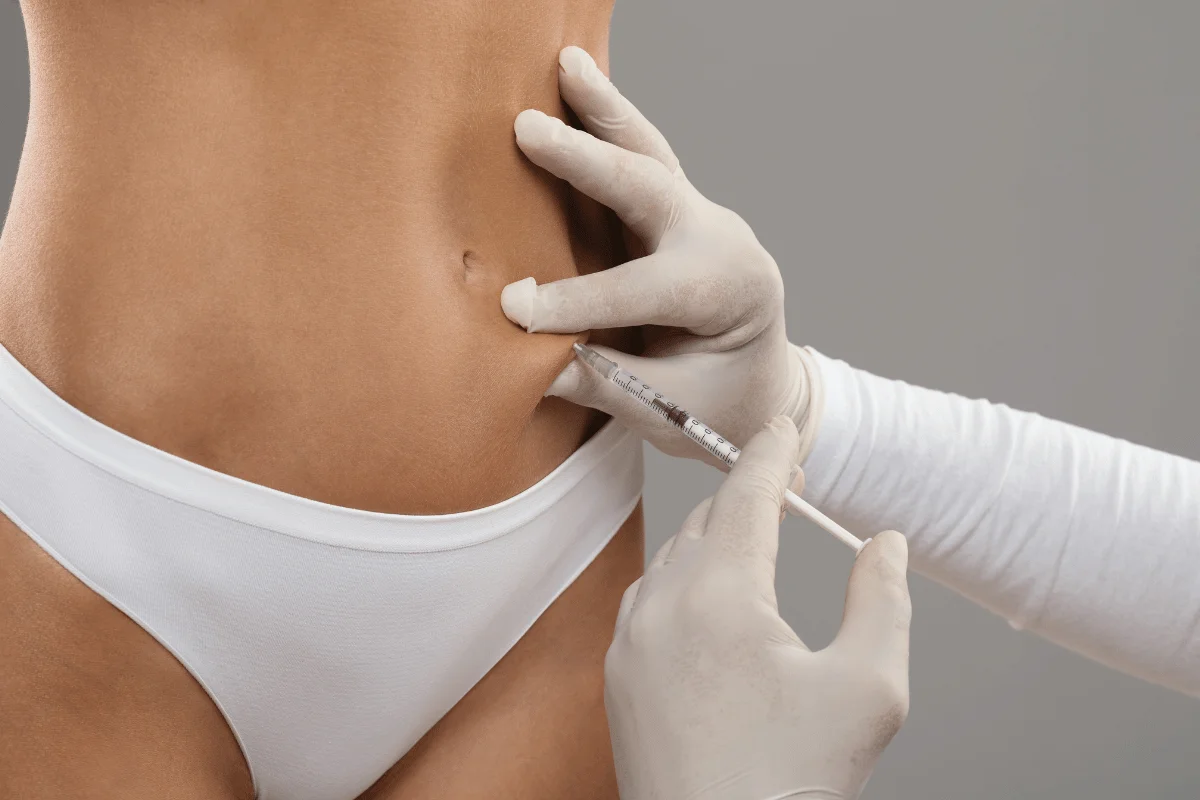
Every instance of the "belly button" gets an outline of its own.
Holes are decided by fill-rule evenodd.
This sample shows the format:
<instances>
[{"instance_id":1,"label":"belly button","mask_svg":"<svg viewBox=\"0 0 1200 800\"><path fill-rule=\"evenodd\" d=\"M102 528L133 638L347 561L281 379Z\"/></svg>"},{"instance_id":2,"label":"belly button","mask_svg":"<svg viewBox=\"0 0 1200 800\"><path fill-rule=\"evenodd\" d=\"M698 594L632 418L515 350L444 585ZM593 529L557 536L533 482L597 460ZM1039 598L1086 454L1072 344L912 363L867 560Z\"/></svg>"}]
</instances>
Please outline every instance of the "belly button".
<instances>
[{"instance_id":1,"label":"belly button","mask_svg":"<svg viewBox=\"0 0 1200 800\"><path fill-rule=\"evenodd\" d=\"M482 279L486 276L485 265L483 261L475 251L471 250L466 250L463 254L462 259L464 280L468 282L476 282Z\"/></svg>"}]
</instances>

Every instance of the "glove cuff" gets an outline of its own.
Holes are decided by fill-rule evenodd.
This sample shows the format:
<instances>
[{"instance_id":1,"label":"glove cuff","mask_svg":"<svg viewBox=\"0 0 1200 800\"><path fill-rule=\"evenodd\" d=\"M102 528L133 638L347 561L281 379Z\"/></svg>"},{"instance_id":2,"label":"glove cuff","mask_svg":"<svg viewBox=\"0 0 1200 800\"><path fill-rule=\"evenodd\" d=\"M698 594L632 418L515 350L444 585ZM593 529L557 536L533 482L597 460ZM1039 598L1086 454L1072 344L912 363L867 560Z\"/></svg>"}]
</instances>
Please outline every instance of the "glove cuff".
<instances>
[{"instance_id":1,"label":"glove cuff","mask_svg":"<svg viewBox=\"0 0 1200 800\"><path fill-rule=\"evenodd\" d=\"M799 392L800 393L793 418L800 435L800 452L799 463L803 464L813 447L824 411L824 388L819 367L810 350L789 343L789 349L798 372Z\"/></svg>"}]
</instances>

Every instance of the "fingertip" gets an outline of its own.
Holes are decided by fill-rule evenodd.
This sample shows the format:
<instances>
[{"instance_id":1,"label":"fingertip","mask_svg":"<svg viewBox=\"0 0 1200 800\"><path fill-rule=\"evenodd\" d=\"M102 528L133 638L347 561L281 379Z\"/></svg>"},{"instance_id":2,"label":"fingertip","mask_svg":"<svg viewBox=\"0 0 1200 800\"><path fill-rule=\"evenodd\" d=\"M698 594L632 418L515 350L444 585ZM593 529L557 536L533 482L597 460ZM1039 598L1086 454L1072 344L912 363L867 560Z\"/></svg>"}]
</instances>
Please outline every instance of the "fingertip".
<instances>
[{"instance_id":1,"label":"fingertip","mask_svg":"<svg viewBox=\"0 0 1200 800\"><path fill-rule=\"evenodd\" d=\"M881 533L872 538L864 549L868 546L898 572L902 575L906 574L908 563L908 548L906 536L892 530L888 530Z\"/></svg>"},{"instance_id":2,"label":"fingertip","mask_svg":"<svg viewBox=\"0 0 1200 800\"><path fill-rule=\"evenodd\" d=\"M573 402L580 398L582 386L585 376L585 368L577 361L572 359L556 377L548 389L544 392L544 396L558 397Z\"/></svg>"},{"instance_id":3,"label":"fingertip","mask_svg":"<svg viewBox=\"0 0 1200 800\"><path fill-rule=\"evenodd\" d=\"M892 599L908 597L908 552L907 541L904 536L894 531L886 531L867 540L857 555L851 577L852 585L862 580L862 585L873 585L877 587L891 587Z\"/></svg>"},{"instance_id":4,"label":"fingertip","mask_svg":"<svg viewBox=\"0 0 1200 800\"><path fill-rule=\"evenodd\" d=\"M795 467L795 473L789 486L789 490L798 496L803 494L806 483L805 474L798 463Z\"/></svg>"},{"instance_id":5,"label":"fingertip","mask_svg":"<svg viewBox=\"0 0 1200 800\"><path fill-rule=\"evenodd\" d=\"M539 110L530 108L522 111L516 116L514 123L514 131L519 141L528 139L536 133L544 123L545 114Z\"/></svg>"},{"instance_id":6,"label":"fingertip","mask_svg":"<svg viewBox=\"0 0 1200 800\"><path fill-rule=\"evenodd\" d=\"M886 673L906 676L909 651L908 643L912 616L912 604L906 575L907 549L904 537L893 531L887 531L870 539L862 549L851 571L848 586L842 626L832 646L846 649L856 659L874 663Z\"/></svg>"},{"instance_id":7,"label":"fingertip","mask_svg":"<svg viewBox=\"0 0 1200 800\"><path fill-rule=\"evenodd\" d=\"M794 420L788 415L779 415L768 421L764 430L768 431L773 440L779 444L788 455L789 459L799 468L798 460L800 445L799 433Z\"/></svg>"},{"instance_id":8,"label":"fingertip","mask_svg":"<svg viewBox=\"0 0 1200 800\"><path fill-rule=\"evenodd\" d=\"M558 118L547 114L537 109L530 109L521 110L514 121L514 131L518 144L523 150L544 148L552 144L566 126L564 122Z\"/></svg>"},{"instance_id":9,"label":"fingertip","mask_svg":"<svg viewBox=\"0 0 1200 800\"><path fill-rule=\"evenodd\" d=\"M501 294L501 305L506 318L530 332L532 324L533 308L537 290L536 280L531 276L503 287Z\"/></svg>"},{"instance_id":10,"label":"fingertip","mask_svg":"<svg viewBox=\"0 0 1200 800\"><path fill-rule=\"evenodd\" d=\"M761 430L748 441L743 449L743 453L753 452L759 454L754 457L758 459L773 451L778 452L777 448L786 453L791 464L797 466L795 455L798 451L799 443L799 436L794 421L786 415L780 415L767 421ZM792 482L794 475L789 471L784 482L785 487Z\"/></svg>"},{"instance_id":11,"label":"fingertip","mask_svg":"<svg viewBox=\"0 0 1200 800\"><path fill-rule=\"evenodd\" d=\"M770 420L745 445L736 463L731 469L729 477L717 492L714 508L720 508L720 517L725 527L742 529L753 528L765 533L771 530L777 534L778 524L767 525L766 520L778 523L787 491L800 474L795 456L799 438L794 424L789 417L777 417ZM748 514L760 521L756 524L749 519Z\"/></svg>"},{"instance_id":12,"label":"fingertip","mask_svg":"<svg viewBox=\"0 0 1200 800\"><path fill-rule=\"evenodd\" d=\"M559 56L559 65L563 72L571 77L582 78L586 76L589 68L595 68L595 62L587 51L575 45L569 45L561 50Z\"/></svg>"}]
</instances>

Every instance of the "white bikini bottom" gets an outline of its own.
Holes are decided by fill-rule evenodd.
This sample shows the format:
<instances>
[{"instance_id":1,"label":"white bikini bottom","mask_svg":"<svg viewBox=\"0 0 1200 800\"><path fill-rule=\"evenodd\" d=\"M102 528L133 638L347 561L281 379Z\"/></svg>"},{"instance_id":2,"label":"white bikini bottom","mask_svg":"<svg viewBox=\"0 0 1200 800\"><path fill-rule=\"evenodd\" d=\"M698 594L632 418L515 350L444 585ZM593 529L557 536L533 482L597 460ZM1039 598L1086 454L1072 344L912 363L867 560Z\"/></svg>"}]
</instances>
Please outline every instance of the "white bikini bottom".
<instances>
[{"instance_id":1,"label":"white bikini bottom","mask_svg":"<svg viewBox=\"0 0 1200 800\"><path fill-rule=\"evenodd\" d=\"M293 496L218 473L143 444L97 422L58 398L0 346L0 511L60 563L150 633L192 673L221 710L244 751L259 797L268 800L350 800L369 787L486 674L605 546L639 502L643 478L641 442L612 421L542 481L498 506L439 516L390 515L337 507Z\"/></svg>"}]
</instances>

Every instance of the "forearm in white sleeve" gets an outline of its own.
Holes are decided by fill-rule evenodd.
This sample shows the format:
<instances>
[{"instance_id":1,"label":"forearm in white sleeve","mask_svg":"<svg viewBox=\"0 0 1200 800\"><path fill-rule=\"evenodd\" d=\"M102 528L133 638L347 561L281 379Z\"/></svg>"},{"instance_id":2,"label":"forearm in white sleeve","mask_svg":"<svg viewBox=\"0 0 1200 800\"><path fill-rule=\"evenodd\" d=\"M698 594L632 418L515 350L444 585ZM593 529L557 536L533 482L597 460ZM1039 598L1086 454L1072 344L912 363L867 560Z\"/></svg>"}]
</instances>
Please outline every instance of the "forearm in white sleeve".
<instances>
[{"instance_id":1,"label":"forearm in white sleeve","mask_svg":"<svg viewBox=\"0 0 1200 800\"><path fill-rule=\"evenodd\" d=\"M806 498L865 537L884 529L897 529L909 537L913 568L1025 628L1119 670L1200 697L1200 463L985 401L968 399L878 377L815 353L825 389L824 412L813 450L805 462Z\"/></svg>"}]
</instances>

